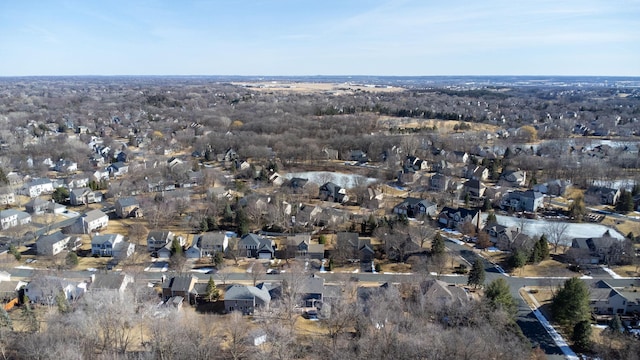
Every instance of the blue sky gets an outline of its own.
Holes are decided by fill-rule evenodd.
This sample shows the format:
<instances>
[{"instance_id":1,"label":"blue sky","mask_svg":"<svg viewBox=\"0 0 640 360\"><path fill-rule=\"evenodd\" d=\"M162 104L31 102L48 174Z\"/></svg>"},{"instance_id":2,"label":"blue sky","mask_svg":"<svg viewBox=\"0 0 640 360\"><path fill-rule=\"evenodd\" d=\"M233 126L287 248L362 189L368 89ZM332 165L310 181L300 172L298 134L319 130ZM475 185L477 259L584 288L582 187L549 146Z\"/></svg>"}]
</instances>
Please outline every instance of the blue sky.
<instances>
[{"instance_id":1,"label":"blue sky","mask_svg":"<svg viewBox=\"0 0 640 360\"><path fill-rule=\"evenodd\" d=\"M107 0L57 0L23 1L1 0L0 5L0 76L29 75L407 75L589 75L640 76L640 0L534 0L471 0L395 0L226 0Z\"/></svg>"}]
</instances>

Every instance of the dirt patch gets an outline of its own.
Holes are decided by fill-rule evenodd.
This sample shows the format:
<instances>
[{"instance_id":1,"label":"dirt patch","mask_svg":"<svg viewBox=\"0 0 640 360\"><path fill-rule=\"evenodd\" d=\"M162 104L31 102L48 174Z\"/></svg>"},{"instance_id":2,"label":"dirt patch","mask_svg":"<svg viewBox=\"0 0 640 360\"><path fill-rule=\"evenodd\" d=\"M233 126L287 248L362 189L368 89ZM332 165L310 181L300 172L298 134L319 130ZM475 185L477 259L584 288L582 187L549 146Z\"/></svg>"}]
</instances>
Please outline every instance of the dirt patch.
<instances>
[{"instance_id":1,"label":"dirt patch","mask_svg":"<svg viewBox=\"0 0 640 360\"><path fill-rule=\"evenodd\" d=\"M571 277L576 275L575 273L567 269L567 265L558 261L549 259L551 260L545 260L536 265L527 265L524 267L515 271L514 275L518 276L527 277Z\"/></svg>"}]
</instances>

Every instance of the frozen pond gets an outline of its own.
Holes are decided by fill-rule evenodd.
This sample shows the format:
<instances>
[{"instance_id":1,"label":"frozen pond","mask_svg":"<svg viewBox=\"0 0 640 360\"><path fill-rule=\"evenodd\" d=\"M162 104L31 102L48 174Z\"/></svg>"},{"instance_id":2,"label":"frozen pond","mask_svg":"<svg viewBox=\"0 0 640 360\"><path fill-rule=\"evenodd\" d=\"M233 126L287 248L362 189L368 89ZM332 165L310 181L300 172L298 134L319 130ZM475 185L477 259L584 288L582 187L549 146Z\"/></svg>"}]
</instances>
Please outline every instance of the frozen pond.
<instances>
[{"instance_id":1,"label":"frozen pond","mask_svg":"<svg viewBox=\"0 0 640 360\"><path fill-rule=\"evenodd\" d=\"M608 229L612 237L623 240L624 236L615 230L599 224L583 223L568 223L569 225L565 233L568 242L570 242L572 238L578 238L601 237ZM524 219L500 215L496 215L498 223L505 226L520 226L521 222L525 220L524 233L530 236L539 236L546 232L546 230L550 222L544 220ZM482 220L486 219L486 214L483 214Z\"/></svg>"},{"instance_id":2,"label":"frozen pond","mask_svg":"<svg viewBox=\"0 0 640 360\"><path fill-rule=\"evenodd\" d=\"M322 185L327 182L332 182L343 188L352 188L361 185L367 185L378 181L374 178L369 178L355 174L347 174L334 172L318 171L313 171L309 172L298 172L288 173L283 176L287 179L298 178L307 179L315 184Z\"/></svg>"}]
</instances>

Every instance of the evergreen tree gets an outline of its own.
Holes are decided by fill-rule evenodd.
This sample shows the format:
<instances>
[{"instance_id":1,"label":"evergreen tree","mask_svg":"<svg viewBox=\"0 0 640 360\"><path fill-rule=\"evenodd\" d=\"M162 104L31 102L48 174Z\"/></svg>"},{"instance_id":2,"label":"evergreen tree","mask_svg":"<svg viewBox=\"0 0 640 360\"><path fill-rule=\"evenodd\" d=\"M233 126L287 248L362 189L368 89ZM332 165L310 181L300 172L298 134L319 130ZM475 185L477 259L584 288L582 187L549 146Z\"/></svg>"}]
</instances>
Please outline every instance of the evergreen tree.
<instances>
[{"instance_id":1,"label":"evergreen tree","mask_svg":"<svg viewBox=\"0 0 640 360\"><path fill-rule=\"evenodd\" d=\"M202 232L206 232L209 230L208 226L208 222L206 218L203 218L200 222L199 227L199 231Z\"/></svg>"},{"instance_id":2,"label":"evergreen tree","mask_svg":"<svg viewBox=\"0 0 640 360\"><path fill-rule=\"evenodd\" d=\"M249 233L249 228L248 219L246 214L244 210L241 206L238 206L235 213L235 223L237 227L238 234L241 236L245 235Z\"/></svg>"},{"instance_id":3,"label":"evergreen tree","mask_svg":"<svg viewBox=\"0 0 640 360\"><path fill-rule=\"evenodd\" d=\"M219 290L218 290L216 285L215 282L212 277L210 277L207 286L206 291L207 297L209 302L218 300L220 296Z\"/></svg>"},{"instance_id":4,"label":"evergreen tree","mask_svg":"<svg viewBox=\"0 0 640 360\"><path fill-rule=\"evenodd\" d=\"M25 295L24 297L22 309L21 317L25 324L28 332L37 332L39 329L39 322L36 315L31 307L29 298Z\"/></svg>"},{"instance_id":5,"label":"evergreen tree","mask_svg":"<svg viewBox=\"0 0 640 360\"><path fill-rule=\"evenodd\" d=\"M52 199L57 203L64 203L69 197L70 193L68 189L64 187L58 187L52 194Z\"/></svg>"},{"instance_id":6,"label":"evergreen tree","mask_svg":"<svg viewBox=\"0 0 640 360\"><path fill-rule=\"evenodd\" d=\"M485 223L488 224L496 224L497 222L497 218L495 214L496 213L492 211L488 213Z\"/></svg>"},{"instance_id":7,"label":"evergreen tree","mask_svg":"<svg viewBox=\"0 0 640 360\"><path fill-rule=\"evenodd\" d=\"M432 256L436 256L443 255L445 252L445 245L444 238L438 233L437 233L432 241L431 248L431 252Z\"/></svg>"},{"instance_id":8,"label":"evergreen tree","mask_svg":"<svg viewBox=\"0 0 640 360\"><path fill-rule=\"evenodd\" d=\"M583 320L588 320L590 315L589 298L589 292L585 283L578 278L572 278L565 281L564 285L555 295L552 301L551 308L554 320L558 323L570 329Z\"/></svg>"},{"instance_id":9,"label":"evergreen tree","mask_svg":"<svg viewBox=\"0 0 640 360\"><path fill-rule=\"evenodd\" d=\"M485 271L483 263L481 259L477 258L472 267L469 273L467 285L472 285L476 288L483 285L485 280Z\"/></svg>"},{"instance_id":10,"label":"evergreen tree","mask_svg":"<svg viewBox=\"0 0 640 360\"><path fill-rule=\"evenodd\" d=\"M515 251L514 251L510 258L509 259L509 263L512 268L517 269L522 267L525 266L528 259L528 254L523 250L519 249Z\"/></svg>"},{"instance_id":11,"label":"evergreen tree","mask_svg":"<svg viewBox=\"0 0 640 360\"><path fill-rule=\"evenodd\" d=\"M592 331L591 324L589 320L582 320L573 326L572 340L577 349L584 352L590 351L591 347L591 337Z\"/></svg>"},{"instance_id":12,"label":"evergreen tree","mask_svg":"<svg viewBox=\"0 0 640 360\"><path fill-rule=\"evenodd\" d=\"M487 287L485 291L485 298L493 309L502 309L513 315L515 315L517 309L517 305L516 301L511 294L509 285L504 278L498 278L490 283Z\"/></svg>"},{"instance_id":13,"label":"evergreen tree","mask_svg":"<svg viewBox=\"0 0 640 360\"><path fill-rule=\"evenodd\" d=\"M618 314L614 314L614 315L611 320L608 324L608 326L607 330L612 333L616 334L623 333L624 331L624 327L620 318Z\"/></svg>"},{"instance_id":14,"label":"evergreen tree","mask_svg":"<svg viewBox=\"0 0 640 360\"><path fill-rule=\"evenodd\" d=\"M490 199L487 197L485 197L483 203L483 210L485 211L489 211L492 209L492 205ZM491 215L492 211L490 214ZM495 213L494 216L495 218Z\"/></svg>"},{"instance_id":15,"label":"evergreen tree","mask_svg":"<svg viewBox=\"0 0 640 360\"><path fill-rule=\"evenodd\" d=\"M634 207L633 199L633 195L629 192L624 189L622 189L621 194L617 203L616 204L616 209L617 211L626 213L627 212L633 211Z\"/></svg>"},{"instance_id":16,"label":"evergreen tree","mask_svg":"<svg viewBox=\"0 0 640 360\"><path fill-rule=\"evenodd\" d=\"M172 249L172 255L181 255L183 251L182 247L180 244L179 240L176 238L174 238L172 242L171 251Z\"/></svg>"},{"instance_id":17,"label":"evergreen tree","mask_svg":"<svg viewBox=\"0 0 640 360\"><path fill-rule=\"evenodd\" d=\"M73 268L79 264L79 260L77 255L76 253L71 251L66 256L65 261L67 265L68 266Z\"/></svg>"}]
</instances>

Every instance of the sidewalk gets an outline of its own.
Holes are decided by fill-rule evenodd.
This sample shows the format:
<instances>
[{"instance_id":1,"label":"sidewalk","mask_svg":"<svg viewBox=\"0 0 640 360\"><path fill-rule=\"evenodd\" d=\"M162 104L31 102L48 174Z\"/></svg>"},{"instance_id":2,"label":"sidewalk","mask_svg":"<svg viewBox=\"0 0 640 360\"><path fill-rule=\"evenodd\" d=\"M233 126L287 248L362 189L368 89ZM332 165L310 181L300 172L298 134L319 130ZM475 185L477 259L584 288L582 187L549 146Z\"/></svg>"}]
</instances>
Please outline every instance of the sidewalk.
<instances>
[{"instance_id":1,"label":"sidewalk","mask_svg":"<svg viewBox=\"0 0 640 360\"><path fill-rule=\"evenodd\" d=\"M526 294L533 303L535 307L530 307L532 311L538 320L549 334L556 344L560 349L563 353L566 358L570 360L579 360L580 358L573 352L564 339L555 329L538 309L540 305L535 298L527 291L525 286L524 290ZM530 302L524 301L528 304Z\"/></svg>"}]
</instances>

